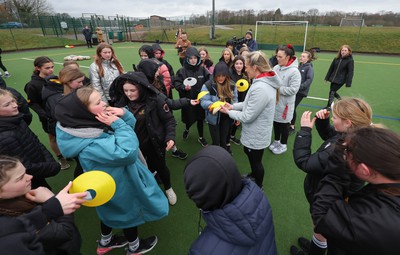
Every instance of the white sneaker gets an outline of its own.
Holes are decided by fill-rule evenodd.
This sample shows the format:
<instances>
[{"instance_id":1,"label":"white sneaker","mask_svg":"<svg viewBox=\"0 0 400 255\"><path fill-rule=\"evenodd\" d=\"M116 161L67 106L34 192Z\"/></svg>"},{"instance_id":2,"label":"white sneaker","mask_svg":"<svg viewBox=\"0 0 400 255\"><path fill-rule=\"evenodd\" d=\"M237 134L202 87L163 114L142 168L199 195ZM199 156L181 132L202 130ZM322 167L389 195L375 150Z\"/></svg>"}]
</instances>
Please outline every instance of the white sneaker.
<instances>
[{"instance_id":1,"label":"white sneaker","mask_svg":"<svg viewBox=\"0 0 400 255\"><path fill-rule=\"evenodd\" d=\"M287 151L287 145L285 144L280 144L280 146L274 148L272 151L274 154L281 154Z\"/></svg>"},{"instance_id":2,"label":"white sneaker","mask_svg":"<svg viewBox=\"0 0 400 255\"><path fill-rule=\"evenodd\" d=\"M164 192L166 193L170 206L171 205L175 205L177 201L177 197L173 189L171 188L170 188Z\"/></svg>"},{"instance_id":3,"label":"white sneaker","mask_svg":"<svg viewBox=\"0 0 400 255\"><path fill-rule=\"evenodd\" d=\"M272 152L275 148L280 146L281 144L279 140L275 140L269 147L269 148Z\"/></svg>"}]
</instances>

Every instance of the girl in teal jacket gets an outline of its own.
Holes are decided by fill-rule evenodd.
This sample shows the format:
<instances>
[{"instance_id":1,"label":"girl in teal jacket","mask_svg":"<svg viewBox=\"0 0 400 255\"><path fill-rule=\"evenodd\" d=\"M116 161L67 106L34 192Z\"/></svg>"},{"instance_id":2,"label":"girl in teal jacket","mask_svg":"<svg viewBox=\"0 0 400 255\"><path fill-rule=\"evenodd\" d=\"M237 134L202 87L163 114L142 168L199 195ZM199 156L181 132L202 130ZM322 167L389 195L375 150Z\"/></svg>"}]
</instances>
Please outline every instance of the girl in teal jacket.
<instances>
[{"instance_id":1,"label":"girl in teal jacket","mask_svg":"<svg viewBox=\"0 0 400 255\"><path fill-rule=\"evenodd\" d=\"M135 119L131 113L123 108L108 107L101 99L101 95L91 87L82 87L61 99L55 109L55 113L57 121L57 141L63 154L69 158L78 157L84 171L101 170L111 175L116 182L116 191L112 199L107 203L96 208L97 213L101 221L102 234L97 249L97 254L103 254L114 248L125 246L128 242L122 241L112 235L112 228L119 228L123 229L124 234L129 243L129 253L143 253L153 248L158 240L155 236L139 241L136 227L148 221L154 221L165 217L168 213L168 201L156 182L150 171L138 160L139 152L139 145L137 137L134 131Z\"/></svg>"}]
</instances>

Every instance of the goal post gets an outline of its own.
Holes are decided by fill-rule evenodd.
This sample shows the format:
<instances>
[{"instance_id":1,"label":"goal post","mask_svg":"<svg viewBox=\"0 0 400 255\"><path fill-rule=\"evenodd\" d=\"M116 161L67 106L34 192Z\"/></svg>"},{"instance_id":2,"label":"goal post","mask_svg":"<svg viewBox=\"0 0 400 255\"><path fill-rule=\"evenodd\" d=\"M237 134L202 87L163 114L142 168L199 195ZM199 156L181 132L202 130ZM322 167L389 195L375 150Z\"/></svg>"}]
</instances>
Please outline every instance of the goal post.
<instances>
[{"instance_id":1,"label":"goal post","mask_svg":"<svg viewBox=\"0 0 400 255\"><path fill-rule=\"evenodd\" d=\"M257 42L259 49L271 50L275 50L278 45L292 44L296 51L305 51L307 43L308 21L256 21L255 34L254 38Z\"/></svg>"}]
</instances>

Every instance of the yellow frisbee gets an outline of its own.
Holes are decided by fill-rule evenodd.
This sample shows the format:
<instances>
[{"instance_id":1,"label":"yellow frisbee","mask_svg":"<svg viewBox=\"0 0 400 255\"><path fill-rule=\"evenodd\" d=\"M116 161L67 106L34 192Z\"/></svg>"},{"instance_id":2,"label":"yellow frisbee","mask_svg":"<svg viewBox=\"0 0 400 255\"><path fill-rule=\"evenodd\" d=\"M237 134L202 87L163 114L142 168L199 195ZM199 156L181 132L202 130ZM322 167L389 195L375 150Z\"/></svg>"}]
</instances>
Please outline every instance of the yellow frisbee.
<instances>
[{"instance_id":1,"label":"yellow frisbee","mask_svg":"<svg viewBox=\"0 0 400 255\"><path fill-rule=\"evenodd\" d=\"M210 106L210 110L212 110L212 113L215 114L226 104L226 102L218 101L215 102Z\"/></svg>"},{"instance_id":2,"label":"yellow frisbee","mask_svg":"<svg viewBox=\"0 0 400 255\"><path fill-rule=\"evenodd\" d=\"M244 92L249 88L249 84L247 80L243 79L239 79L236 83L237 88L239 92Z\"/></svg>"},{"instance_id":3,"label":"yellow frisbee","mask_svg":"<svg viewBox=\"0 0 400 255\"><path fill-rule=\"evenodd\" d=\"M209 94L209 92L207 91L202 91L198 94L197 99L198 100L200 99L207 94Z\"/></svg>"},{"instance_id":4,"label":"yellow frisbee","mask_svg":"<svg viewBox=\"0 0 400 255\"><path fill-rule=\"evenodd\" d=\"M113 196L116 190L116 184L113 178L108 173L101 171L95 170L91 170L80 175L72 182L72 186L69 191L71 193L78 193L88 191L89 195L85 197L86 201L82 204L89 207L94 207L102 205L108 202Z\"/></svg>"}]
</instances>

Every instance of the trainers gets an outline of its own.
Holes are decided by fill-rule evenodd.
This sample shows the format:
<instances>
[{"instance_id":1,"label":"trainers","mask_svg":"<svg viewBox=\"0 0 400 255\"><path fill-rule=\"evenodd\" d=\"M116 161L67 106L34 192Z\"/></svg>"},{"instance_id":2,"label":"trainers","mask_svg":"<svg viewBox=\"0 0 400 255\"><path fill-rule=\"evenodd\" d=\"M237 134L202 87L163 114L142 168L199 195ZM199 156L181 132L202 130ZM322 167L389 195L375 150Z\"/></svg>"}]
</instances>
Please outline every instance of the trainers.
<instances>
[{"instance_id":1,"label":"trainers","mask_svg":"<svg viewBox=\"0 0 400 255\"><path fill-rule=\"evenodd\" d=\"M231 140L234 144L239 145L241 144L239 138L238 140L235 136L231 136L230 138L230 142Z\"/></svg>"},{"instance_id":2,"label":"trainers","mask_svg":"<svg viewBox=\"0 0 400 255\"><path fill-rule=\"evenodd\" d=\"M275 148L281 145L280 141L274 141L269 147L269 148L271 151Z\"/></svg>"},{"instance_id":3,"label":"trainers","mask_svg":"<svg viewBox=\"0 0 400 255\"><path fill-rule=\"evenodd\" d=\"M293 255L306 255L306 253L304 251L300 250L295 246L291 246L290 249L290 254Z\"/></svg>"},{"instance_id":4,"label":"trainers","mask_svg":"<svg viewBox=\"0 0 400 255\"><path fill-rule=\"evenodd\" d=\"M233 157L233 153L231 149L231 145L229 144L226 145L226 149Z\"/></svg>"},{"instance_id":5,"label":"trainers","mask_svg":"<svg viewBox=\"0 0 400 255\"><path fill-rule=\"evenodd\" d=\"M208 144L206 140L204 139L206 138L200 137L199 136L198 141L203 147L206 147Z\"/></svg>"},{"instance_id":6,"label":"trainers","mask_svg":"<svg viewBox=\"0 0 400 255\"><path fill-rule=\"evenodd\" d=\"M5 77L8 78L12 76L8 73L5 73Z\"/></svg>"},{"instance_id":7,"label":"trainers","mask_svg":"<svg viewBox=\"0 0 400 255\"><path fill-rule=\"evenodd\" d=\"M183 139L187 139L189 134L189 130L185 129L183 132L183 137L182 135Z\"/></svg>"},{"instance_id":8,"label":"trainers","mask_svg":"<svg viewBox=\"0 0 400 255\"><path fill-rule=\"evenodd\" d=\"M274 148L272 151L272 153L277 154L275 155L281 154L287 151L287 145L285 144L280 144L279 146Z\"/></svg>"},{"instance_id":9,"label":"trainers","mask_svg":"<svg viewBox=\"0 0 400 255\"><path fill-rule=\"evenodd\" d=\"M289 130L289 135L291 135L295 133L295 128L290 127Z\"/></svg>"},{"instance_id":10,"label":"trainers","mask_svg":"<svg viewBox=\"0 0 400 255\"><path fill-rule=\"evenodd\" d=\"M166 194L170 205L175 205L177 201L177 197L173 189L171 188L167 189L165 192Z\"/></svg>"},{"instance_id":11,"label":"trainers","mask_svg":"<svg viewBox=\"0 0 400 255\"><path fill-rule=\"evenodd\" d=\"M65 170L70 168L70 165L65 158L60 158L58 162L60 164L61 168L61 170Z\"/></svg>"},{"instance_id":12,"label":"trainers","mask_svg":"<svg viewBox=\"0 0 400 255\"><path fill-rule=\"evenodd\" d=\"M172 156L183 160L187 158L188 154L184 152L181 150L177 149L174 153L174 151L172 152Z\"/></svg>"},{"instance_id":13,"label":"trainers","mask_svg":"<svg viewBox=\"0 0 400 255\"><path fill-rule=\"evenodd\" d=\"M120 248L125 246L129 243L128 242L124 236L114 235L113 235L110 242L106 245L104 246L100 244L100 241L98 241L97 253L98 255L102 255L110 251L115 248Z\"/></svg>"},{"instance_id":14,"label":"trainers","mask_svg":"<svg viewBox=\"0 0 400 255\"><path fill-rule=\"evenodd\" d=\"M307 254L309 253L311 244L310 240L307 239L303 237L299 237L301 238L298 238L298 243L301 249Z\"/></svg>"},{"instance_id":15,"label":"trainers","mask_svg":"<svg viewBox=\"0 0 400 255\"><path fill-rule=\"evenodd\" d=\"M154 248L157 243L158 239L157 236L151 236L151 237L144 239L140 239L139 243L139 247L134 251L130 251L129 248L126 254L127 255L140 255L146 253L150 251Z\"/></svg>"}]
</instances>

